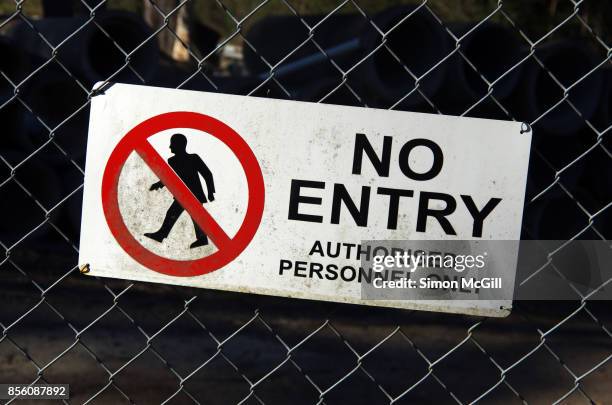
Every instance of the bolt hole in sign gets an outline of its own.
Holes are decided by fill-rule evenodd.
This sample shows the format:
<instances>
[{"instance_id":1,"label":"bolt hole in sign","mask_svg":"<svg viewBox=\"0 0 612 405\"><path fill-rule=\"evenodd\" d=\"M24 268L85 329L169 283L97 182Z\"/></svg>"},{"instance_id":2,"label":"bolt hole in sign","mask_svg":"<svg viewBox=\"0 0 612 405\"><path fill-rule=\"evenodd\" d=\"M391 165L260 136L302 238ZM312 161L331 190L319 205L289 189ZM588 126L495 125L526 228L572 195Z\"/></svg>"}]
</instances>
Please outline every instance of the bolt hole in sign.
<instances>
[{"instance_id":1,"label":"bolt hole in sign","mask_svg":"<svg viewBox=\"0 0 612 405\"><path fill-rule=\"evenodd\" d=\"M496 249L492 242L519 240L531 138L521 123L278 100L111 83L92 98L85 177L79 264L90 266L87 275L306 299L489 316L506 316L511 309L518 250L508 247ZM419 262L425 253L444 258L475 256L475 263L487 262L468 271L444 264ZM408 288L423 279L461 282L423 288ZM484 277L494 282L482 283Z\"/></svg>"}]
</instances>

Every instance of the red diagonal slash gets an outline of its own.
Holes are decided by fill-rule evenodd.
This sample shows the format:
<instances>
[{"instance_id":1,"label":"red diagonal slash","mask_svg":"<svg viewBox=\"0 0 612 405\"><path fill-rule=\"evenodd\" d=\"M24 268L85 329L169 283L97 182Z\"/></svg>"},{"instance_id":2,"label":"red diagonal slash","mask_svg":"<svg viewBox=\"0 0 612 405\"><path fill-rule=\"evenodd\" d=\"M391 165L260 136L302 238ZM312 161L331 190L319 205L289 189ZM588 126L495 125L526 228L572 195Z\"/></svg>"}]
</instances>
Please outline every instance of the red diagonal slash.
<instances>
[{"instance_id":1,"label":"red diagonal slash","mask_svg":"<svg viewBox=\"0 0 612 405\"><path fill-rule=\"evenodd\" d=\"M217 247L220 251L231 246L232 240L204 207L167 163L150 144L146 139L144 141L135 146L135 150L139 155L192 218Z\"/></svg>"},{"instance_id":2,"label":"red diagonal slash","mask_svg":"<svg viewBox=\"0 0 612 405\"><path fill-rule=\"evenodd\" d=\"M222 268L230 263L244 251L255 235L262 219L265 199L265 189L262 172L256 157L250 147L240 135L226 124L213 117L198 113L177 111L160 114L147 119L128 131L115 147L108 159L102 180L101 197L104 214L110 231L117 242L130 257L146 268L168 276L189 277L203 275ZM147 139L156 133L175 128L188 128L200 131L201 135L212 136L224 143L239 160L246 176L249 197L244 218L237 232L230 238L161 156L152 148ZM198 259L182 260L171 259L158 255L144 247L132 234L126 225L119 208L118 193L119 177L128 158L134 151L138 154L192 217L197 225L209 236L218 249L214 252Z\"/></svg>"}]
</instances>

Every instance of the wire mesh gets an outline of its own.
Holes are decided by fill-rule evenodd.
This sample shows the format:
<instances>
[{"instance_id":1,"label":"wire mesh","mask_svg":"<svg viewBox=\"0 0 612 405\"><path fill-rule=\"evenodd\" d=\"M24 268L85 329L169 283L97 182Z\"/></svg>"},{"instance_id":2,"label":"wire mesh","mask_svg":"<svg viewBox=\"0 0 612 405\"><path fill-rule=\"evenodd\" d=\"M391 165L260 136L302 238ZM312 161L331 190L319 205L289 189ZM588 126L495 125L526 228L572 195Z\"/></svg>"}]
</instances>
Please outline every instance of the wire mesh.
<instances>
[{"instance_id":1,"label":"wire mesh","mask_svg":"<svg viewBox=\"0 0 612 405\"><path fill-rule=\"evenodd\" d=\"M6 383L71 383L71 403L404 403L606 403L610 401L610 362L612 350L609 306L578 294L574 303L518 303L510 318L494 319L378 309L188 289L83 277L77 265L78 235L88 111L94 81L122 81L161 86L363 106L524 121L534 134L523 236L544 239L610 239L612 204L610 134L611 54L608 33L591 27L597 5L583 1L545 2L558 10L549 28L524 26L506 2L483 2L482 19L454 24L440 16L439 3L428 1L373 12L358 0L338 1L315 16L299 11L309 7L287 0L240 3L221 0L163 2L145 1L158 24L148 27L134 14L107 11L107 1L80 1L78 17L34 18L29 1L7 1L0 25L1 122L0 165L1 246L0 377ZM172 20L199 7L215 8L230 29L213 46L196 48ZM187 56L180 66L158 52L158 40L163 35ZM238 43L243 49L245 64L221 68L218 59ZM514 36L511 48L502 47L503 35L490 30L493 24ZM437 35L435 53L426 44L429 30ZM335 31L347 31L337 42L329 42ZM456 87L470 83L472 92ZM270 8L281 17L268 17Z\"/></svg>"}]
</instances>

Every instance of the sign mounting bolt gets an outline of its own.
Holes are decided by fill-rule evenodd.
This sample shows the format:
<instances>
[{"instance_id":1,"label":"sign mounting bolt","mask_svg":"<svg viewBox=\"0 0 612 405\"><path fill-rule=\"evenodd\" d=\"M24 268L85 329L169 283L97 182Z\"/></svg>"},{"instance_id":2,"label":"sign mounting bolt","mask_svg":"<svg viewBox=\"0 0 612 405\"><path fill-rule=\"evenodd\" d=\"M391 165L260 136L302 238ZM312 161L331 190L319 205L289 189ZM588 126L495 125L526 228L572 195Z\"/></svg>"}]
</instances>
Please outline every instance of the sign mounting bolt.
<instances>
[{"instance_id":1,"label":"sign mounting bolt","mask_svg":"<svg viewBox=\"0 0 612 405\"><path fill-rule=\"evenodd\" d=\"M79 269L80 273L82 274L86 274L90 272L90 267L89 263L87 263L85 264L80 266Z\"/></svg>"}]
</instances>

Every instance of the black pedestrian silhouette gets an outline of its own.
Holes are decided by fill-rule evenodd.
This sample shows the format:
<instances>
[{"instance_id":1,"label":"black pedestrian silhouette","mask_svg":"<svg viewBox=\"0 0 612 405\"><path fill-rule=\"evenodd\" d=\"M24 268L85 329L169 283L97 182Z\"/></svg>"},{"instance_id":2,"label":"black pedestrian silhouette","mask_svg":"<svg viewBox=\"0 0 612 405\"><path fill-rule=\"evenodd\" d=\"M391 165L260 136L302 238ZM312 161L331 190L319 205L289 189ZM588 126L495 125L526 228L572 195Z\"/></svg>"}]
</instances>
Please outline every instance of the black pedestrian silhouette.
<instances>
[{"instance_id":1,"label":"black pedestrian silhouette","mask_svg":"<svg viewBox=\"0 0 612 405\"><path fill-rule=\"evenodd\" d=\"M174 155L168 159L168 163L197 199L202 203L210 202L214 201L215 188L212 173L200 157L196 154L190 154L186 153L187 139L183 134L174 134L171 138L169 148ZM167 237L184 209L175 198L168 210L161 226L158 231L151 233L146 233L143 235L161 243ZM196 237L196 241L191 244L190 248L208 245L208 237L200 228L192 218ZM150 191L159 189L164 187L163 183L159 181L150 186ZM199 175L203 177L205 181L207 189L208 199L204 193L200 180Z\"/></svg>"}]
</instances>

